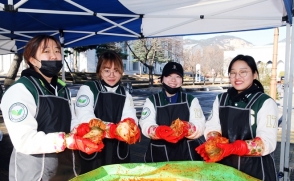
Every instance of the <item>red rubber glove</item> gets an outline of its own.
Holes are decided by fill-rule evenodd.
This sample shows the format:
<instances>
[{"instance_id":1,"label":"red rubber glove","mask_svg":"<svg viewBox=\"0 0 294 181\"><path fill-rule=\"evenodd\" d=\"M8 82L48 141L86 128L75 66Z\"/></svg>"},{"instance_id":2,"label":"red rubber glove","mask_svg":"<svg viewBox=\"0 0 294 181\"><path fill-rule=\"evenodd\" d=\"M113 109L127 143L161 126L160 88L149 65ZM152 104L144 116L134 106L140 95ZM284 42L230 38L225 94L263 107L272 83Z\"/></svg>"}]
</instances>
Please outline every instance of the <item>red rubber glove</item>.
<instances>
[{"instance_id":1,"label":"red rubber glove","mask_svg":"<svg viewBox=\"0 0 294 181\"><path fill-rule=\"evenodd\" d=\"M126 118L115 125L115 124L110 125L109 134L110 138L114 138L125 142L129 144L133 144L137 142L140 138L140 130L138 126L136 125L135 121L131 118Z\"/></svg>"},{"instance_id":2,"label":"red rubber glove","mask_svg":"<svg viewBox=\"0 0 294 181\"><path fill-rule=\"evenodd\" d=\"M206 142L200 145L201 146L196 147L195 151L206 161L207 160L209 160L209 157L205 150L205 146Z\"/></svg>"},{"instance_id":3,"label":"red rubber glove","mask_svg":"<svg viewBox=\"0 0 294 181\"><path fill-rule=\"evenodd\" d=\"M222 148L218 147L218 144L229 144L229 140L227 138L219 136L215 136L208 138L208 140L206 142L199 146L195 149L198 154L207 162L216 162L224 158L223 155L222 157L224 151Z\"/></svg>"},{"instance_id":4,"label":"red rubber glove","mask_svg":"<svg viewBox=\"0 0 294 181\"><path fill-rule=\"evenodd\" d=\"M156 137L160 138L158 139L163 139L167 141L172 143L176 143L178 142L178 138L176 136L172 136L173 133L174 135L174 131L168 126L163 125L159 126L158 126L155 131Z\"/></svg>"},{"instance_id":5,"label":"red rubber glove","mask_svg":"<svg viewBox=\"0 0 294 181\"><path fill-rule=\"evenodd\" d=\"M66 135L66 147L69 149L75 150L79 150L88 154L91 154L95 152L101 152L104 147L103 141L99 144L98 145L90 141L89 139L83 138L74 134L68 134L70 135Z\"/></svg>"},{"instance_id":6,"label":"red rubber glove","mask_svg":"<svg viewBox=\"0 0 294 181\"><path fill-rule=\"evenodd\" d=\"M109 134L110 138L112 138L116 139L120 141L124 141L124 139L118 135L116 131L117 127L117 125L115 124L111 124L109 130Z\"/></svg>"},{"instance_id":7,"label":"red rubber glove","mask_svg":"<svg viewBox=\"0 0 294 181\"><path fill-rule=\"evenodd\" d=\"M242 156L247 154L251 151L248 148L247 143L245 141L241 140L236 140L235 142L231 143L218 143L217 146L218 147L223 150L223 151L222 155L221 155L219 160L223 159L223 158L233 154L233 155L237 155Z\"/></svg>"},{"instance_id":8,"label":"red rubber glove","mask_svg":"<svg viewBox=\"0 0 294 181\"><path fill-rule=\"evenodd\" d=\"M77 135L82 137L89 132L90 132L91 128L90 128L88 123L84 123L80 124L77 128L77 134L76 132Z\"/></svg>"}]
</instances>

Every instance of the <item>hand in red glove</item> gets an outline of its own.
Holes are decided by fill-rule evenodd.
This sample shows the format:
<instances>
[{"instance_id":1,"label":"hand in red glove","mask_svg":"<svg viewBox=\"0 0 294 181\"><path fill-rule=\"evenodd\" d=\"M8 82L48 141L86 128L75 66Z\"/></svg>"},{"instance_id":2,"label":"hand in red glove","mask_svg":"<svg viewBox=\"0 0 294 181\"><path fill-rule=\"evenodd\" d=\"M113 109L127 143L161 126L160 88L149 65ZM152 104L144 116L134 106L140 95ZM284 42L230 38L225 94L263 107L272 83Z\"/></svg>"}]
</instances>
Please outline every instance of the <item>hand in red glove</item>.
<instances>
[{"instance_id":1,"label":"hand in red glove","mask_svg":"<svg viewBox=\"0 0 294 181\"><path fill-rule=\"evenodd\" d=\"M245 155L249 153L249 150L246 142L242 140L238 140L232 143L217 143L216 146L222 151L218 152L222 154L218 155L216 152L216 155L211 155L211 157L209 157L206 150L205 149L205 145L208 144L209 139L208 141L199 146L194 150L198 151L196 152L201 155L206 162L215 162L219 161L228 156L233 154L241 156Z\"/></svg>"},{"instance_id":2,"label":"hand in red glove","mask_svg":"<svg viewBox=\"0 0 294 181\"><path fill-rule=\"evenodd\" d=\"M133 144L137 142L140 138L140 130L138 126L136 125L135 121L131 118L127 118L117 123L119 124L114 124L110 125L109 134L110 138L114 138L125 142L129 144Z\"/></svg>"},{"instance_id":3,"label":"hand in red glove","mask_svg":"<svg viewBox=\"0 0 294 181\"><path fill-rule=\"evenodd\" d=\"M237 155L242 156L248 154L250 152L249 150L246 142L242 140L236 140L235 142L231 143L219 143L218 142L217 147L221 148L223 152L220 157L219 160L223 159L223 158L233 154L233 155Z\"/></svg>"},{"instance_id":4,"label":"hand in red glove","mask_svg":"<svg viewBox=\"0 0 294 181\"><path fill-rule=\"evenodd\" d=\"M91 128L90 128L88 123L84 123L80 124L77 128L77 134L76 132L77 135L82 137L89 132L90 132Z\"/></svg>"},{"instance_id":5,"label":"hand in red glove","mask_svg":"<svg viewBox=\"0 0 294 181\"><path fill-rule=\"evenodd\" d=\"M174 132L169 126L161 125L162 126L158 126L155 131L156 137L160 138L158 139L163 139L169 142L173 143L177 143L178 141L178 137L174 136L171 135L175 133Z\"/></svg>"},{"instance_id":6,"label":"hand in red glove","mask_svg":"<svg viewBox=\"0 0 294 181\"><path fill-rule=\"evenodd\" d=\"M227 138L219 136L213 136L215 137L210 137L206 142L199 146L195 149L197 153L201 155L206 162L216 162L222 159L224 158L220 156L223 154L223 149L220 148L216 145L219 144L228 144L229 142L229 140Z\"/></svg>"},{"instance_id":7,"label":"hand in red glove","mask_svg":"<svg viewBox=\"0 0 294 181\"><path fill-rule=\"evenodd\" d=\"M109 137L112 138L116 139L120 141L124 141L124 139L123 138L118 135L120 134L117 134L117 124L111 124L109 130Z\"/></svg>"},{"instance_id":8,"label":"hand in red glove","mask_svg":"<svg viewBox=\"0 0 294 181\"><path fill-rule=\"evenodd\" d=\"M172 137L173 136L177 137L176 138L175 142L177 142L182 139L186 136L188 135L188 129L189 123L187 121L183 121L178 118L179 119L174 120L171 125L170 127L173 131Z\"/></svg>"},{"instance_id":9,"label":"hand in red glove","mask_svg":"<svg viewBox=\"0 0 294 181\"><path fill-rule=\"evenodd\" d=\"M95 152L101 152L104 147L103 141L99 144L98 145L90 141L89 139L83 138L80 136L74 134L70 134L65 136L67 137L65 138L66 142L66 147L69 149L75 150L79 150L88 154L91 154Z\"/></svg>"},{"instance_id":10,"label":"hand in red glove","mask_svg":"<svg viewBox=\"0 0 294 181\"><path fill-rule=\"evenodd\" d=\"M189 131L190 123L186 121L181 121L181 124L178 125L182 127L181 128L177 128L175 129L179 129L174 131L175 132L180 130L182 131L178 132L178 136L177 137L178 141L182 139L186 136L191 135L188 131Z\"/></svg>"},{"instance_id":11,"label":"hand in red glove","mask_svg":"<svg viewBox=\"0 0 294 181\"><path fill-rule=\"evenodd\" d=\"M205 146L206 142L204 143L199 146L195 148L195 150L205 161L210 159L209 158L209 157L206 151L205 150Z\"/></svg>"}]
</instances>

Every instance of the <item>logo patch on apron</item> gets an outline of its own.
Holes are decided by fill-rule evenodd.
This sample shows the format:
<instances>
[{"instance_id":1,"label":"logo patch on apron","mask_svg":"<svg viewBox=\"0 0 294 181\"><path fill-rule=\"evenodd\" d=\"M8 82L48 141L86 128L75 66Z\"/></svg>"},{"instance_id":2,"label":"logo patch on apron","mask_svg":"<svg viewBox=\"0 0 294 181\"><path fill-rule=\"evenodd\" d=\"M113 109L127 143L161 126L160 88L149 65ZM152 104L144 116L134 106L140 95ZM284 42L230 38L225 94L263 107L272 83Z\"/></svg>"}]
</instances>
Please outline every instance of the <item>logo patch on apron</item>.
<instances>
[{"instance_id":1,"label":"logo patch on apron","mask_svg":"<svg viewBox=\"0 0 294 181\"><path fill-rule=\"evenodd\" d=\"M18 122L22 121L27 117L28 113L27 107L23 104L18 102L19 103L14 103L9 109L9 117L12 122Z\"/></svg>"},{"instance_id":2,"label":"logo patch on apron","mask_svg":"<svg viewBox=\"0 0 294 181\"><path fill-rule=\"evenodd\" d=\"M150 115L151 112L149 108L147 107L145 107L142 111L140 120L141 119L142 120L146 118Z\"/></svg>"},{"instance_id":3,"label":"logo patch on apron","mask_svg":"<svg viewBox=\"0 0 294 181\"><path fill-rule=\"evenodd\" d=\"M90 100L89 101L89 97L85 95L80 95L82 96L79 96L76 102L76 106L79 107L84 107L88 105Z\"/></svg>"}]
</instances>

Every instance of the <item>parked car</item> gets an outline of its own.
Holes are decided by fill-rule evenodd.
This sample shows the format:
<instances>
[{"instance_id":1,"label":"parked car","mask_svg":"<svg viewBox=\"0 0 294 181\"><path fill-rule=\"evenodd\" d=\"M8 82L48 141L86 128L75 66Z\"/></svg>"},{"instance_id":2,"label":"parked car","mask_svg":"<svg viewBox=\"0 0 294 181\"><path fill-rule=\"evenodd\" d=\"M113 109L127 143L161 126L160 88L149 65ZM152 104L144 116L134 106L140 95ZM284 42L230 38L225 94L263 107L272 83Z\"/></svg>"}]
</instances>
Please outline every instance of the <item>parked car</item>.
<instances>
[{"instance_id":1,"label":"parked car","mask_svg":"<svg viewBox=\"0 0 294 181\"><path fill-rule=\"evenodd\" d=\"M197 74L196 73L195 80L196 84L198 82L204 82L205 80L205 82L209 81L209 79L201 75Z\"/></svg>"}]
</instances>

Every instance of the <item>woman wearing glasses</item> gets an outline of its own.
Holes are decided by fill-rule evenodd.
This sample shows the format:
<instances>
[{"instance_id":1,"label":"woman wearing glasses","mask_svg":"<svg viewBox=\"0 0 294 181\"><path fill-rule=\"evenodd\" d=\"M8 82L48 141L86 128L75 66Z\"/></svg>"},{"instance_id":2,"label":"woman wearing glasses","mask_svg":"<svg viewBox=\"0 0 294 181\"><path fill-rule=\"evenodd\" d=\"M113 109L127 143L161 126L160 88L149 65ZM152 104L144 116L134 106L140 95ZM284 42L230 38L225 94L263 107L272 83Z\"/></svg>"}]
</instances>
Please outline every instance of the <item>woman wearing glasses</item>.
<instances>
[{"instance_id":1,"label":"woman wearing glasses","mask_svg":"<svg viewBox=\"0 0 294 181\"><path fill-rule=\"evenodd\" d=\"M206 123L206 127L204 134L207 141L195 150L208 162L216 162L233 167L252 176L261 180L268 180L270 181L277 180L274 160L272 154L276 148L278 119L278 109L275 101L266 94L264 94L264 88L258 80L258 70L254 59L250 56L238 55L230 63L228 70L230 81L233 87L226 92L217 96L213 104L212 114ZM212 142L216 142L216 148L220 150L219 155L214 157L205 151L205 146ZM224 139L228 139L226 143L219 143L218 140Z\"/></svg>"},{"instance_id":2,"label":"woman wearing glasses","mask_svg":"<svg viewBox=\"0 0 294 181\"><path fill-rule=\"evenodd\" d=\"M136 115L136 111L133 104L133 100L130 94L122 87L120 82L123 72L123 65L121 57L116 53L112 51L107 51L100 55L99 58L96 70L98 80L90 81L81 86L77 94L77 98L75 106L76 114L79 120L83 123L88 123L90 120L95 119L102 120L106 125L105 138L103 139L104 147L101 152L96 152L90 155L80 152L81 160L81 173L85 173L104 165L130 162L129 146L125 137L118 136L117 128L130 129L138 129L137 127L138 121ZM133 122L132 126L124 124L126 117ZM130 130L124 130L126 137L130 137ZM136 138L140 137L136 134Z\"/></svg>"}]
</instances>

